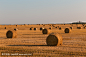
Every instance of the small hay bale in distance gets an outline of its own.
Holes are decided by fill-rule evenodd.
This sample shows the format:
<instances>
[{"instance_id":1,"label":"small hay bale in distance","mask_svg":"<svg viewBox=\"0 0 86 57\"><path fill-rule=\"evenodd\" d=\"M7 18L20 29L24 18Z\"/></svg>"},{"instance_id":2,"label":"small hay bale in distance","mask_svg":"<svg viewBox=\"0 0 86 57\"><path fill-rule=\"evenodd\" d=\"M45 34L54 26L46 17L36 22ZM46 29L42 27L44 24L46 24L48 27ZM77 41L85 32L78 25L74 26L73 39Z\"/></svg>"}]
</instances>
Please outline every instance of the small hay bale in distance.
<instances>
[{"instance_id":1,"label":"small hay bale in distance","mask_svg":"<svg viewBox=\"0 0 86 57\"><path fill-rule=\"evenodd\" d=\"M51 30L47 29L43 29L42 32L44 34L50 34Z\"/></svg>"},{"instance_id":2,"label":"small hay bale in distance","mask_svg":"<svg viewBox=\"0 0 86 57\"><path fill-rule=\"evenodd\" d=\"M42 27L40 27L40 30L42 30Z\"/></svg>"},{"instance_id":3,"label":"small hay bale in distance","mask_svg":"<svg viewBox=\"0 0 86 57\"><path fill-rule=\"evenodd\" d=\"M53 27L49 27L50 31L52 28Z\"/></svg>"},{"instance_id":4,"label":"small hay bale in distance","mask_svg":"<svg viewBox=\"0 0 86 57\"><path fill-rule=\"evenodd\" d=\"M77 27L77 29L81 29L81 27Z\"/></svg>"},{"instance_id":5,"label":"small hay bale in distance","mask_svg":"<svg viewBox=\"0 0 86 57\"><path fill-rule=\"evenodd\" d=\"M34 28L34 30L37 30L37 28Z\"/></svg>"},{"instance_id":6,"label":"small hay bale in distance","mask_svg":"<svg viewBox=\"0 0 86 57\"><path fill-rule=\"evenodd\" d=\"M6 27L5 28L6 30Z\"/></svg>"},{"instance_id":7,"label":"small hay bale in distance","mask_svg":"<svg viewBox=\"0 0 86 57\"><path fill-rule=\"evenodd\" d=\"M9 38L16 38L17 36L17 32L14 30L8 30L6 33L6 37Z\"/></svg>"},{"instance_id":8,"label":"small hay bale in distance","mask_svg":"<svg viewBox=\"0 0 86 57\"><path fill-rule=\"evenodd\" d=\"M16 31L19 29L15 28L13 29Z\"/></svg>"},{"instance_id":9,"label":"small hay bale in distance","mask_svg":"<svg viewBox=\"0 0 86 57\"><path fill-rule=\"evenodd\" d=\"M18 26L17 24L16 27Z\"/></svg>"},{"instance_id":10,"label":"small hay bale in distance","mask_svg":"<svg viewBox=\"0 0 86 57\"><path fill-rule=\"evenodd\" d=\"M60 30L63 28L59 27L59 31Z\"/></svg>"},{"instance_id":11,"label":"small hay bale in distance","mask_svg":"<svg viewBox=\"0 0 86 57\"><path fill-rule=\"evenodd\" d=\"M66 33L70 33L71 31L71 29L69 28L65 28L64 32Z\"/></svg>"},{"instance_id":12,"label":"small hay bale in distance","mask_svg":"<svg viewBox=\"0 0 86 57\"><path fill-rule=\"evenodd\" d=\"M31 27L30 30L33 30L33 27Z\"/></svg>"},{"instance_id":13,"label":"small hay bale in distance","mask_svg":"<svg viewBox=\"0 0 86 57\"><path fill-rule=\"evenodd\" d=\"M72 29L72 27L69 28Z\"/></svg>"},{"instance_id":14,"label":"small hay bale in distance","mask_svg":"<svg viewBox=\"0 0 86 57\"><path fill-rule=\"evenodd\" d=\"M46 42L48 46L55 46L62 45L62 43L63 39L61 35L57 33L52 33L46 38Z\"/></svg>"}]
</instances>

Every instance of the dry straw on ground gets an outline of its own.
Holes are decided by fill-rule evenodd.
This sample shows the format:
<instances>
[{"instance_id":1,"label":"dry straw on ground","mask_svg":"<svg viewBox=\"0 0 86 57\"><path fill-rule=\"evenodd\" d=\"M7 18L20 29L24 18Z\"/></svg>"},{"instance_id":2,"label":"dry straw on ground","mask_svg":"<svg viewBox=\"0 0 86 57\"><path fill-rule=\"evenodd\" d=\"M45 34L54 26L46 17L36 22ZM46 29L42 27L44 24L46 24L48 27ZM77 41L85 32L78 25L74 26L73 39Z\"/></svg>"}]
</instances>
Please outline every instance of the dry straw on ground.
<instances>
[{"instance_id":1,"label":"dry straw on ground","mask_svg":"<svg viewBox=\"0 0 86 57\"><path fill-rule=\"evenodd\" d=\"M61 35L57 33L52 33L47 37L46 42L48 46L55 46L62 45L62 43L63 39Z\"/></svg>"},{"instance_id":2,"label":"dry straw on ground","mask_svg":"<svg viewBox=\"0 0 86 57\"><path fill-rule=\"evenodd\" d=\"M44 34L50 34L51 30L47 29L43 29L42 32Z\"/></svg>"},{"instance_id":3,"label":"dry straw on ground","mask_svg":"<svg viewBox=\"0 0 86 57\"><path fill-rule=\"evenodd\" d=\"M71 31L71 29L69 28L65 28L64 32L66 33L70 33Z\"/></svg>"},{"instance_id":4,"label":"dry straw on ground","mask_svg":"<svg viewBox=\"0 0 86 57\"><path fill-rule=\"evenodd\" d=\"M16 38L17 36L17 32L14 30L8 30L6 33L6 37L9 38Z\"/></svg>"}]
</instances>

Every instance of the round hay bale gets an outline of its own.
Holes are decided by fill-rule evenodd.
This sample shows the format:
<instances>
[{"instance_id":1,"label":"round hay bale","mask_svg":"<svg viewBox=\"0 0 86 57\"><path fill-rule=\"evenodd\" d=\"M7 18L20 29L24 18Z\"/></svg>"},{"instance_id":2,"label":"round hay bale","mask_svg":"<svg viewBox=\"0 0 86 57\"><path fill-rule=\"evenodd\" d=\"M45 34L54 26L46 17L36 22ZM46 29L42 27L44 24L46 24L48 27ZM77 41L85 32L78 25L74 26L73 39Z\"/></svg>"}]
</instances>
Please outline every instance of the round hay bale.
<instances>
[{"instance_id":1,"label":"round hay bale","mask_svg":"<svg viewBox=\"0 0 86 57\"><path fill-rule=\"evenodd\" d=\"M57 28L59 28L59 26L54 27Z\"/></svg>"},{"instance_id":2,"label":"round hay bale","mask_svg":"<svg viewBox=\"0 0 86 57\"><path fill-rule=\"evenodd\" d=\"M6 30L6 27L5 28Z\"/></svg>"},{"instance_id":3,"label":"round hay bale","mask_svg":"<svg viewBox=\"0 0 86 57\"><path fill-rule=\"evenodd\" d=\"M59 27L59 31L60 30L63 28Z\"/></svg>"},{"instance_id":4,"label":"round hay bale","mask_svg":"<svg viewBox=\"0 0 86 57\"><path fill-rule=\"evenodd\" d=\"M53 27L49 27L50 31L52 28Z\"/></svg>"},{"instance_id":5,"label":"round hay bale","mask_svg":"<svg viewBox=\"0 0 86 57\"><path fill-rule=\"evenodd\" d=\"M49 34L50 32L51 31L47 29L43 29L42 32L44 34Z\"/></svg>"},{"instance_id":6,"label":"round hay bale","mask_svg":"<svg viewBox=\"0 0 86 57\"><path fill-rule=\"evenodd\" d=\"M77 27L77 29L81 29L81 27Z\"/></svg>"},{"instance_id":7,"label":"round hay bale","mask_svg":"<svg viewBox=\"0 0 86 57\"><path fill-rule=\"evenodd\" d=\"M84 30L86 27L86 26L84 26Z\"/></svg>"},{"instance_id":8,"label":"round hay bale","mask_svg":"<svg viewBox=\"0 0 86 57\"><path fill-rule=\"evenodd\" d=\"M33 27L31 27L30 30L33 30Z\"/></svg>"},{"instance_id":9,"label":"round hay bale","mask_svg":"<svg viewBox=\"0 0 86 57\"><path fill-rule=\"evenodd\" d=\"M15 28L13 29L16 31L19 29Z\"/></svg>"},{"instance_id":10,"label":"round hay bale","mask_svg":"<svg viewBox=\"0 0 86 57\"><path fill-rule=\"evenodd\" d=\"M49 26L53 26L51 25L49 24Z\"/></svg>"},{"instance_id":11,"label":"round hay bale","mask_svg":"<svg viewBox=\"0 0 86 57\"><path fill-rule=\"evenodd\" d=\"M72 27L69 28L72 29Z\"/></svg>"},{"instance_id":12,"label":"round hay bale","mask_svg":"<svg viewBox=\"0 0 86 57\"><path fill-rule=\"evenodd\" d=\"M81 24L84 26L86 24Z\"/></svg>"},{"instance_id":13,"label":"round hay bale","mask_svg":"<svg viewBox=\"0 0 86 57\"><path fill-rule=\"evenodd\" d=\"M45 26L44 24L43 26Z\"/></svg>"},{"instance_id":14,"label":"round hay bale","mask_svg":"<svg viewBox=\"0 0 86 57\"><path fill-rule=\"evenodd\" d=\"M42 30L42 27L39 29Z\"/></svg>"},{"instance_id":15,"label":"round hay bale","mask_svg":"<svg viewBox=\"0 0 86 57\"><path fill-rule=\"evenodd\" d=\"M18 26L17 24L16 27Z\"/></svg>"},{"instance_id":16,"label":"round hay bale","mask_svg":"<svg viewBox=\"0 0 86 57\"><path fill-rule=\"evenodd\" d=\"M71 31L71 29L69 28L65 28L64 32L66 33L70 33Z\"/></svg>"},{"instance_id":17,"label":"round hay bale","mask_svg":"<svg viewBox=\"0 0 86 57\"><path fill-rule=\"evenodd\" d=\"M9 38L16 38L17 36L17 32L13 30L8 30L6 34L6 37Z\"/></svg>"},{"instance_id":18,"label":"round hay bale","mask_svg":"<svg viewBox=\"0 0 86 57\"><path fill-rule=\"evenodd\" d=\"M34 30L37 30L37 28L34 28Z\"/></svg>"},{"instance_id":19,"label":"round hay bale","mask_svg":"<svg viewBox=\"0 0 86 57\"><path fill-rule=\"evenodd\" d=\"M46 38L46 42L48 46L55 46L62 45L62 43L63 39L61 35L57 33L52 33Z\"/></svg>"},{"instance_id":20,"label":"round hay bale","mask_svg":"<svg viewBox=\"0 0 86 57\"><path fill-rule=\"evenodd\" d=\"M54 27L57 28L59 27Z\"/></svg>"}]
</instances>

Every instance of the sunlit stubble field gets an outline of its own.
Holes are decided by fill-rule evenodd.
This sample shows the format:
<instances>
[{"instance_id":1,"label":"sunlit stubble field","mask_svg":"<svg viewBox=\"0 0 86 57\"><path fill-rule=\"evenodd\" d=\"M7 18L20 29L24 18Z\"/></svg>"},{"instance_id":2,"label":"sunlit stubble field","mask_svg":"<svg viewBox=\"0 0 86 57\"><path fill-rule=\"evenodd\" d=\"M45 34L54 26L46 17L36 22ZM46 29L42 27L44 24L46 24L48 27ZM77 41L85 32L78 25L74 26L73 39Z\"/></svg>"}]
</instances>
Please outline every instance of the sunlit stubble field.
<instances>
[{"instance_id":1,"label":"sunlit stubble field","mask_svg":"<svg viewBox=\"0 0 86 57\"><path fill-rule=\"evenodd\" d=\"M0 52L20 52L28 53L32 53L31 57L35 57L35 56L39 57L37 56L42 57L43 55L43 57L47 56L46 57L50 56L53 57L58 57L56 56L61 57L79 57L77 56L82 57L86 57L86 29L82 28L85 26L81 25L75 25L77 24L72 25L68 24L70 25L64 24L66 25L62 24L58 25L59 24L56 24L52 26L48 25L42 26L44 25L17 25L19 26L13 25L8 25L10 26L6 25L1 25L0 28ZM49 27L52 27L51 32L52 34L52 32L59 33L61 35L62 35L63 40L62 45L56 46L47 46L46 42L46 38L47 38L49 34L42 34L42 30L40 30L40 27L49 29ZM17 38L7 38L6 36L6 32L9 30L13 30L15 28L19 29L17 31ZM66 27L72 27L71 32L69 33L65 33L64 31ZM31 27L36 28L38 29L36 30L30 30ZM60 31L59 28L56 28L54 27L58 26L62 28ZM77 27L82 27L81 29L77 29ZM28 57L29 57L29 55L27 56ZM7 56L10 57L12 56ZM16 57L18 56L13 56ZM25 56L21 56L24 57L25 57ZM6 26L6 30L5 28ZM4 57L3 55L2 57ZM1 53L0 54L1 56Z\"/></svg>"}]
</instances>

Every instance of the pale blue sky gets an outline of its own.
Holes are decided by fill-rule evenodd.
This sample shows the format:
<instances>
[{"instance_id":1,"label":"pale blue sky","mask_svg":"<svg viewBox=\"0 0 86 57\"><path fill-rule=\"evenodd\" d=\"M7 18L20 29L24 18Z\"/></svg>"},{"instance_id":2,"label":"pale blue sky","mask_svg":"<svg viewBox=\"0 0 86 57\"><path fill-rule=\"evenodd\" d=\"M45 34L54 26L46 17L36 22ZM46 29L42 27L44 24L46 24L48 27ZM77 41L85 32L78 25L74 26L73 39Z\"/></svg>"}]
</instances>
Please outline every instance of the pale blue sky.
<instances>
[{"instance_id":1,"label":"pale blue sky","mask_svg":"<svg viewBox=\"0 0 86 57\"><path fill-rule=\"evenodd\" d=\"M55 23L64 23L68 22L66 23L77 21L85 21L86 23L86 0L0 0L0 24L40 24Z\"/></svg>"}]
</instances>

